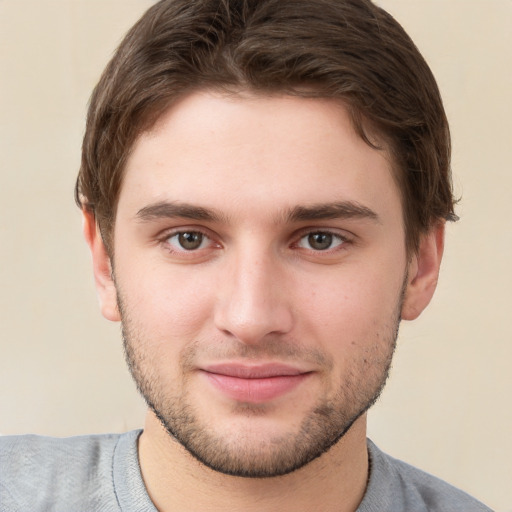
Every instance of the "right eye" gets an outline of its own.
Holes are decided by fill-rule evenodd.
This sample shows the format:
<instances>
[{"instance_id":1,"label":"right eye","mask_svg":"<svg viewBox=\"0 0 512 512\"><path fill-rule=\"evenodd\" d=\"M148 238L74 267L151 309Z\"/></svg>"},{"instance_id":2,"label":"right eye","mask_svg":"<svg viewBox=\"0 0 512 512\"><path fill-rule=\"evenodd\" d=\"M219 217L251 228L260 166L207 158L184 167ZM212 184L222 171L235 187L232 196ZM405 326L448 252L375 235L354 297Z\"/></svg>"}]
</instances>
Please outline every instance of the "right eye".
<instances>
[{"instance_id":1,"label":"right eye","mask_svg":"<svg viewBox=\"0 0 512 512\"><path fill-rule=\"evenodd\" d=\"M167 243L169 244L173 251L180 252L187 251L192 251L207 248L212 242L206 235L198 231L181 231L173 234L166 239Z\"/></svg>"}]
</instances>

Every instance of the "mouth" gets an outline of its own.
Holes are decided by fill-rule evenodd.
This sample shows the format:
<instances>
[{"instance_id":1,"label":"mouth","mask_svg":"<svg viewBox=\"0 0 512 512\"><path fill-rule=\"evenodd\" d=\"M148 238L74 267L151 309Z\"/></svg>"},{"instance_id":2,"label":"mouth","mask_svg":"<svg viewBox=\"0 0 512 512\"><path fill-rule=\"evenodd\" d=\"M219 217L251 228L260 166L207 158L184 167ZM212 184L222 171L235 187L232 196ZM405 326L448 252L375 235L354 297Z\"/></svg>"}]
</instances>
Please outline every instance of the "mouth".
<instances>
[{"instance_id":1,"label":"mouth","mask_svg":"<svg viewBox=\"0 0 512 512\"><path fill-rule=\"evenodd\" d=\"M262 403L270 401L293 391L305 380L311 376L313 372L305 371L292 366L280 364L249 365L237 364L220 364L202 368L201 372L213 387L229 398L238 402L253 403Z\"/></svg>"}]
</instances>

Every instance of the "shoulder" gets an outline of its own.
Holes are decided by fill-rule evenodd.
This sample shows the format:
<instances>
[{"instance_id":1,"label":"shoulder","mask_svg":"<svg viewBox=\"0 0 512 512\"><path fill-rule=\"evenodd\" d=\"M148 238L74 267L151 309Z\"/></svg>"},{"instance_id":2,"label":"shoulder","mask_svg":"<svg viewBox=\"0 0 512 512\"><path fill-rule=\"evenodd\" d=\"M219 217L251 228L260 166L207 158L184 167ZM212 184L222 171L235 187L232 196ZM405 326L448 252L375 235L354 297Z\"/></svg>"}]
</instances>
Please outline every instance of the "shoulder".
<instances>
[{"instance_id":1,"label":"shoulder","mask_svg":"<svg viewBox=\"0 0 512 512\"><path fill-rule=\"evenodd\" d=\"M139 433L136 431L125 434L110 434L57 438L33 435L11 436L0 437L0 467L2 467L2 476L0 480L0 499L3 509L10 512L26 510L59 510L59 503L77 510L86 510L88 504L112 502L112 506L101 510L117 510L113 480L113 460L116 447L122 438L133 437L134 443Z\"/></svg>"},{"instance_id":2,"label":"shoulder","mask_svg":"<svg viewBox=\"0 0 512 512\"><path fill-rule=\"evenodd\" d=\"M372 442L368 440L368 447L371 464L371 472L367 492L358 512L387 511L397 512L401 511L414 512L492 512L489 508L467 494L438 478L390 456L379 450Z\"/></svg>"}]
</instances>

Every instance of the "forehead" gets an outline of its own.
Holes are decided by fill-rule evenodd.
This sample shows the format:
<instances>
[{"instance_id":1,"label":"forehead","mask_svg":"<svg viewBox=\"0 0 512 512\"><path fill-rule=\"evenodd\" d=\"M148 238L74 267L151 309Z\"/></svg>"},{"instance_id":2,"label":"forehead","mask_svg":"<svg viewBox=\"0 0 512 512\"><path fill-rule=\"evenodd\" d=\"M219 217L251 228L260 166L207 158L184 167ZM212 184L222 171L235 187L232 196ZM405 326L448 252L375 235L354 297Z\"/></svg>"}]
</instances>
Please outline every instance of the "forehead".
<instances>
[{"instance_id":1,"label":"forehead","mask_svg":"<svg viewBox=\"0 0 512 512\"><path fill-rule=\"evenodd\" d=\"M268 96L246 94L228 95L212 92L196 92L185 97L166 111L150 131L143 133L135 143L127 163L119 200L118 214L127 209L133 212L152 202L165 201L182 201L210 208L225 210L227 214L244 212L258 215L301 205L347 200L386 208L386 204L395 208L400 201L387 152L370 147L355 131L345 106L337 100L278 95Z\"/></svg>"}]
</instances>

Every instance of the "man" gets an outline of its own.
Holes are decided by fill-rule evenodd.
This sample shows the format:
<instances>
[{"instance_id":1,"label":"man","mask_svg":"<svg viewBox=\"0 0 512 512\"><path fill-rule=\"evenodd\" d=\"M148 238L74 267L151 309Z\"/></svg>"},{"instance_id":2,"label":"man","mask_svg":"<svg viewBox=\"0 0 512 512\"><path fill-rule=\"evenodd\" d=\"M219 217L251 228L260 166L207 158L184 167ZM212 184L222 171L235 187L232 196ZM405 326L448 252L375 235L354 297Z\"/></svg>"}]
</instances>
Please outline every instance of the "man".
<instances>
[{"instance_id":1,"label":"man","mask_svg":"<svg viewBox=\"0 0 512 512\"><path fill-rule=\"evenodd\" d=\"M84 233L92 253L96 283L104 317L122 323L127 362L148 409L144 431L58 440L31 436L3 439L0 451L4 470L0 490L2 510L95 510L152 511L157 510L482 511L488 509L460 491L379 451L366 437L366 412L379 396L388 375L400 321L415 319L427 306L435 290L442 255L445 221L455 219L449 172L450 136L439 93L429 68L400 26L386 13L366 0L165 0L154 5L130 31L104 73L91 98L76 197L84 215Z\"/></svg>"}]
</instances>

